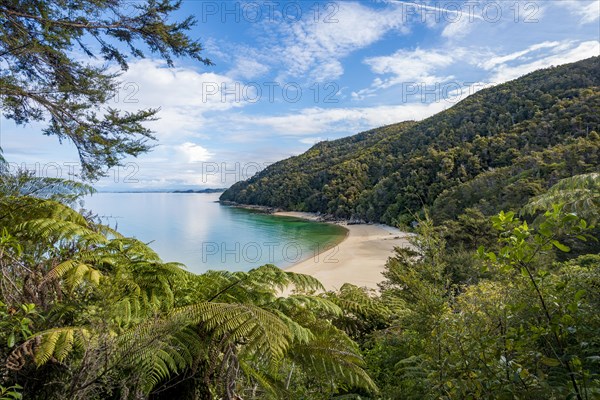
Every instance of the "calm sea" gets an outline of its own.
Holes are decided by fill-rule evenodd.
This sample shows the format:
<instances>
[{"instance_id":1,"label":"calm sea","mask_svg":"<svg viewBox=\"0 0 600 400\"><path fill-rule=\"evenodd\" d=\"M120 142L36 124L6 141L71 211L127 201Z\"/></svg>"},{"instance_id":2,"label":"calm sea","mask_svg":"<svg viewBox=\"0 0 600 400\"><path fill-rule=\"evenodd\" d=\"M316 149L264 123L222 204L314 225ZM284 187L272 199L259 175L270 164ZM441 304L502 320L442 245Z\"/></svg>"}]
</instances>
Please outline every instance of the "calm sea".
<instances>
[{"instance_id":1,"label":"calm sea","mask_svg":"<svg viewBox=\"0 0 600 400\"><path fill-rule=\"evenodd\" d=\"M85 208L90 209L101 217L104 223L117 228L122 234L134 237L150 245L164 261L175 261L184 263L191 272L201 273L210 269L224 269L232 271L244 271L268 263L284 268L297 262L314 256L322 250L339 242L346 234L345 229L335 225L314 222L288 217L281 217L220 205L217 201L220 194L146 193L97 193L85 199Z\"/></svg>"}]
</instances>

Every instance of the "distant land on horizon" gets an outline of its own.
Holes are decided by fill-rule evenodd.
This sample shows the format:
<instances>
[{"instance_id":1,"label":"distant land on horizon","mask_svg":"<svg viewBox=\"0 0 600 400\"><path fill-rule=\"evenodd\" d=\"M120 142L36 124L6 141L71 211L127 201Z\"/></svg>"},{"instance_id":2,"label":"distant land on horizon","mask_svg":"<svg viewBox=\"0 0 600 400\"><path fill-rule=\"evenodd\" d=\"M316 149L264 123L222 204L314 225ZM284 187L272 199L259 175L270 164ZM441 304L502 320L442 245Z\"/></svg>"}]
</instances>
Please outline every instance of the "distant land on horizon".
<instances>
[{"instance_id":1,"label":"distant land on horizon","mask_svg":"<svg viewBox=\"0 0 600 400\"><path fill-rule=\"evenodd\" d=\"M221 193L228 189L226 188L207 188L203 189L177 189L179 190L171 189L150 189L128 190L99 190L98 193L201 193Z\"/></svg>"}]
</instances>

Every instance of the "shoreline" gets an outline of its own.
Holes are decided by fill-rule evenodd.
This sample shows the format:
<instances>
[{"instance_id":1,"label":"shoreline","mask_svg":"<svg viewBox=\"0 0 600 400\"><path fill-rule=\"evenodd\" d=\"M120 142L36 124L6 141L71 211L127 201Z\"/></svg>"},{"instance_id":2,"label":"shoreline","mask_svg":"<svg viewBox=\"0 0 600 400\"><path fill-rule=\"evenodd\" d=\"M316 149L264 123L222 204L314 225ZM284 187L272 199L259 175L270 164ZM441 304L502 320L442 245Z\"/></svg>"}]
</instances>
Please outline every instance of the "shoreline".
<instances>
[{"instance_id":1,"label":"shoreline","mask_svg":"<svg viewBox=\"0 0 600 400\"><path fill-rule=\"evenodd\" d=\"M382 273L385 269L385 264L388 258L393 255L394 248L411 246L408 239L412 234L403 232L396 228L380 224L351 224L328 221L324 221L317 214L302 212L281 212L273 212L273 215L299 218L314 221L332 223L342 226L347 230L346 237L339 243L326 249L310 258L298 262L284 269L288 271L307 274L316 278L322 283L326 290L338 290L345 282L371 289L377 289L377 284L384 280Z\"/></svg>"},{"instance_id":2,"label":"shoreline","mask_svg":"<svg viewBox=\"0 0 600 400\"><path fill-rule=\"evenodd\" d=\"M249 210L272 215L276 215L293 217L318 222L330 223L344 226L356 224L368 224L363 220L355 220L339 219L330 214L323 214L310 212L292 211L287 211L283 208L260 205L244 204L220 199L216 201L225 206ZM397 228L389 227L395 229Z\"/></svg>"}]
</instances>

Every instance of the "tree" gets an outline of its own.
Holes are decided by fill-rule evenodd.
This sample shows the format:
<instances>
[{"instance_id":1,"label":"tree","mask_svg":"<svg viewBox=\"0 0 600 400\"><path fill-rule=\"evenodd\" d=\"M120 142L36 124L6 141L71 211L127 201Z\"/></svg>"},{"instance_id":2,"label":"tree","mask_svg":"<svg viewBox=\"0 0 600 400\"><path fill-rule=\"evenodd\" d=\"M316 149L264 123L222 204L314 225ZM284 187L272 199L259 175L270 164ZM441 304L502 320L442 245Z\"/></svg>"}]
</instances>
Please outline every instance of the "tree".
<instances>
[{"instance_id":1,"label":"tree","mask_svg":"<svg viewBox=\"0 0 600 400\"><path fill-rule=\"evenodd\" d=\"M174 56L188 56L209 66L211 62L200 55L202 48L199 42L191 39L186 33L196 22L191 16L179 22L171 22L171 15L180 7L181 1L163 0L150 0L135 2L120 0L77 1L65 0L41 1L31 0L9 0L0 2L0 58L3 68L0 74L1 100L0 107L3 115L21 125L34 121L50 121L43 134L58 136L59 140L71 140L77 148L82 166L82 177L92 179L104 175L106 169L120 164L126 155L136 156L151 149L154 136L142 123L156 118L158 108L125 113L105 105L115 95L118 85L118 74L107 66L116 62L122 71L126 70L130 59L144 57L146 53L159 54L171 67ZM92 58L99 56L108 64L101 66L79 60L80 54Z\"/></svg>"},{"instance_id":2,"label":"tree","mask_svg":"<svg viewBox=\"0 0 600 400\"><path fill-rule=\"evenodd\" d=\"M410 224L425 205L437 223L453 220L462 214L478 210L485 216L490 216L502 209L519 209L532 197L542 193L559 180L574 175L595 172L600 168L600 137L593 131L600 131L600 91L599 56L572 64L537 71L513 81L480 91L450 108L422 121L393 124L332 141L318 143L303 154L272 164L246 181L239 181L221 195L221 200L324 213L338 218L359 219L390 224Z\"/></svg>"},{"instance_id":3,"label":"tree","mask_svg":"<svg viewBox=\"0 0 600 400\"><path fill-rule=\"evenodd\" d=\"M600 370L598 362L598 332L600 324L598 284L600 275L600 257L596 251L560 263L556 253L570 251L562 240L568 237L594 242L593 232L584 220L573 214L567 213L558 205L540 216L537 224L530 226L511 212L502 212L490 220L497 242L491 249L482 247L473 253L475 270L481 270L479 280L454 283L448 273L457 268L462 261L449 257L443 240L426 220L419 224L419 236L413 241L414 249L398 249L386 265L386 281L381 284L381 296L373 301L385 304L390 313L388 326L368 335L362 344L369 372L378 385L385 399L477 399L552 398L591 399L600 395Z\"/></svg>"},{"instance_id":4,"label":"tree","mask_svg":"<svg viewBox=\"0 0 600 400\"><path fill-rule=\"evenodd\" d=\"M545 293L545 280L550 273L539 260L554 249L567 252L571 249L557 240L563 235L567 234L587 240L589 228L586 221L573 214L563 212L561 206L555 205L545 213L537 231L530 229L527 223L515 218L515 214L511 212L506 213L502 212L497 216L492 218L494 228L501 231L499 242L504 246L496 253L490 252L486 254L482 246L479 250L480 255L485 256L499 269L507 271L518 271L531 288L532 297L538 301L538 319L545 322L535 325L537 338L545 340L548 344L545 357L546 365L564 368L564 381L570 381L572 387L568 396L582 400L586 397L584 381L585 375L581 360L577 354L570 353L568 343L574 340L573 333L577 331L574 315L580 306L576 303L585 295L585 290L575 296L574 307L556 307L550 302L551 296ZM556 305L562 303L555 301Z\"/></svg>"},{"instance_id":5,"label":"tree","mask_svg":"<svg viewBox=\"0 0 600 400\"><path fill-rule=\"evenodd\" d=\"M13 177L0 175L0 234L0 391L22 391L25 397L34 399L177 398L269 399L286 397L315 399L353 390L375 391L375 386L364 370L359 349L349 336L333 324L350 305L310 294L324 289L313 277L283 271L270 264L248 272L212 271L199 276L189 273L176 263L165 263L144 243L127 237L68 207L79 196L89 192L86 186L24 175ZM287 297L278 296L289 285L295 292Z\"/></svg>"},{"instance_id":6,"label":"tree","mask_svg":"<svg viewBox=\"0 0 600 400\"><path fill-rule=\"evenodd\" d=\"M523 208L524 213L534 214L539 211L547 209L553 204L561 204L564 211L572 212L583 218L590 223L596 223L600 216L600 173L590 173L578 175L563 179L553 186L545 193L530 199L529 203Z\"/></svg>"}]
</instances>

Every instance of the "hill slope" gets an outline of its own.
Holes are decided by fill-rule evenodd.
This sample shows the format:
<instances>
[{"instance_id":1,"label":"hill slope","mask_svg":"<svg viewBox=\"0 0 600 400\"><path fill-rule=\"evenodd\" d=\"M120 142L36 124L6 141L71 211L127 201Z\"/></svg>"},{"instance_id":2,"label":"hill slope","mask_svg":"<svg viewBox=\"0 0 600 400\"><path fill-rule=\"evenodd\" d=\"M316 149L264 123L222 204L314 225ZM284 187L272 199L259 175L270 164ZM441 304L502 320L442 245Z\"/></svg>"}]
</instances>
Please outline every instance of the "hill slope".
<instances>
[{"instance_id":1,"label":"hill slope","mask_svg":"<svg viewBox=\"0 0 600 400\"><path fill-rule=\"evenodd\" d=\"M520 207L530 196L539 194L559 179L576 174L600 170L600 98L600 56L575 63L537 71L515 80L476 93L449 109L420 122L406 122L382 127L338 140L318 143L303 154L275 163L248 180L236 183L221 196L221 200L330 214L343 218L356 218L387 223L406 222L424 206L430 206L437 220L453 218L469 207L478 208L486 214L500 209Z\"/></svg>"}]
</instances>

